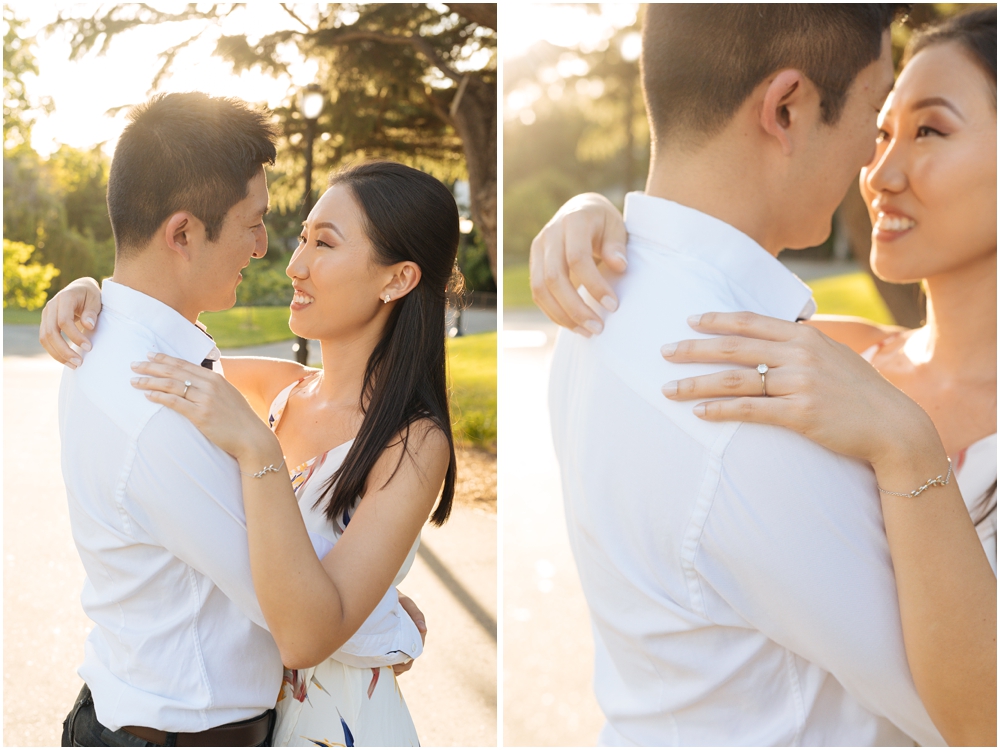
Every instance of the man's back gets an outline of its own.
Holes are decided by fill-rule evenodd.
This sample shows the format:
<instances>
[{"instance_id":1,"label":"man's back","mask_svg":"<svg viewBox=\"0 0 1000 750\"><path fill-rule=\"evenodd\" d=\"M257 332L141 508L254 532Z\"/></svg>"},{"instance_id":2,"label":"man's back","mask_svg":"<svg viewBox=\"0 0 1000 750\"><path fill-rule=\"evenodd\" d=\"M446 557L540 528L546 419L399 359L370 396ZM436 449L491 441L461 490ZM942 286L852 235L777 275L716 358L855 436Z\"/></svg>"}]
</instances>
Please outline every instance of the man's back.
<instances>
[{"instance_id":1,"label":"man's back","mask_svg":"<svg viewBox=\"0 0 1000 750\"><path fill-rule=\"evenodd\" d=\"M659 354L659 345L696 336L685 321L693 313L747 309L794 321L810 303L809 291L748 237L708 216L662 200L630 194L627 209L630 269L618 288L621 308L607 319L605 333L592 340L563 334L555 353L550 394L554 438L561 469L570 538L595 626L596 656L595 691L609 721L601 740L611 744L888 744L941 742L912 686L903 651L891 568L872 473L867 466L831 453L787 431L762 425L705 423L659 393L664 382L713 370L705 365L667 365Z\"/></svg>"},{"instance_id":2,"label":"man's back","mask_svg":"<svg viewBox=\"0 0 1000 750\"><path fill-rule=\"evenodd\" d=\"M84 608L96 625L87 640L85 660L79 672L93 692L99 721L113 731L126 724L189 733L252 717L272 707L281 681L281 661L253 594L237 465L182 417L147 400L129 384L131 362L144 359L148 351L161 351L199 361L215 346L207 337L165 305L126 287L105 282L103 310L92 350L79 370L65 372L59 398L63 473L67 487L72 531L87 574L83 597Z\"/></svg>"}]
</instances>

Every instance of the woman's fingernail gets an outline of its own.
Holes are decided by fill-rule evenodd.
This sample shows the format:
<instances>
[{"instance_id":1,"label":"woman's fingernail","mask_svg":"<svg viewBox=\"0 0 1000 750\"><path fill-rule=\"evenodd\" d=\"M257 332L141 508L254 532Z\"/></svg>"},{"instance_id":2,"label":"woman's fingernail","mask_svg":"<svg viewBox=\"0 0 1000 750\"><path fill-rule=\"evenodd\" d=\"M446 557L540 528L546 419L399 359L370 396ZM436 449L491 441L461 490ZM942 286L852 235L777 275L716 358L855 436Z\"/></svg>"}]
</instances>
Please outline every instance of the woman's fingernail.
<instances>
[{"instance_id":1,"label":"woman's fingernail","mask_svg":"<svg viewBox=\"0 0 1000 750\"><path fill-rule=\"evenodd\" d=\"M92 329L95 327L96 323L95 319L90 316L85 316L83 319L84 325L89 328Z\"/></svg>"},{"instance_id":2,"label":"woman's fingernail","mask_svg":"<svg viewBox=\"0 0 1000 750\"><path fill-rule=\"evenodd\" d=\"M130 366L132 370L138 370L142 363L138 362L132 362Z\"/></svg>"},{"instance_id":3,"label":"woman's fingernail","mask_svg":"<svg viewBox=\"0 0 1000 750\"><path fill-rule=\"evenodd\" d=\"M91 343L89 341L85 340L80 346L81 349L85 351L91 351L92 347Z\"/></svg>"},{"instance_id":4,"label":"woman's fingernail","mask_svg":"<svg viewBox=\"0 0 1000 750\"><path fill-rule=\"evenodd\" d=\"M147 355L147 359L152 361L156 359L159 355L158 353L152 352L148 352Z\"/></svg>"},{"instance_id":5,"label":"woman's fingernail","mask_svg":"<svg viewBox=\"0 0 1000 750\"><path fill-rule=\"evenodd\" d=\"M703 315L693 315L688 317L687 322L690 326L699 326L702 316Z\"/></svg>"},{"instance_id":6,"label":"woman's fingernail","mask_svg":"<svg viewBox=\"0 0 1000 750\"><path fill-rule=\"evenodd\" d=\"M675 352L677 348L677 343L670 343L664 344L661 348L661 355L665 357L672 356Z\"/></svg>"},{"instance_id":7,"label":"woman's fingernail","mask_svg":"<svg viewBox=\"0 0 1000 750\"><path fill-rule=\"evenodd\" d=\"M609 295L605 295L601 300L601 305L606 309L611 312L615 312L618 307L618 303L616 299Z\"/></svg>"},{"instance_id":8,"label":"woman's fingernail","mask_svg":"<svg viewBox=\"0 0 1000 750\"><path fill-rule=\"evenodd\" d=\"M625 254L625 250L624 246L618 245L617 248L612 251L612 255L616 258L621 262L622 266L627 268L628 263L627 258Z\"/></svg>"},{"instance_id":9,"label":"woman's fingernail","mask_svg":"<svg viewBox=\"0 0 1000 750\"><path fill-rule=\"evenodd\" d=\"M678 389L678 385L677 381L670 381L662 386L661 391L665 397L671 397L677 394Z\"/></svg>"},{"instance_id":10,"label":"woman's fingernail","mask_svg":"<svg viewBox=\"0 0 1000 750\"><path fill-rule=\"evenodd\" d=\"M78 367L82 364L82 358L74 357L69 360L68 364L72 365L74 369Z\"/></svg>"},{"instance_id":11,"label":"woman's fingernail","mask_svg":"<svg viewBox=\"0 0 1000 750\"><path fill-rule=\"evenodd\" d=\"M591 338L591 332L580 326L578 326L573 329L574 332L583 336L587 338Z\"/></svg>"},{"instance_id":12,"label":"woman's fingernail","mask_svg":"<svg viewBox=\"0 0 1000 750\"><path fill-rule=\"evenodd\" d=\"M584 321L583 325L587 330L596 335L601 333L603 329L603 324L597 321L589 320L585 322Z\"/></svg>"},{"instance_id":13,"label":"woman's fingernail","mask_svg":"<svg viewBox=\"0 0 1000 750\"><path fill-rule=\"evenodd\" d=\"M141 379L138 377L134 377L130 379L130 383L133 385L137 385L140 381Z\"/></svg>"},{"instance_id":14,"label":"woman's fingernail","mask_svg":"<svg viewBox=\"0 0 1000 750\"><path fill-rule=\"evenodd\" d=\"M695 415L699 417L705 416L706 410L706 404L697 404L692 410Z\"/></svg>"}]
</instances>

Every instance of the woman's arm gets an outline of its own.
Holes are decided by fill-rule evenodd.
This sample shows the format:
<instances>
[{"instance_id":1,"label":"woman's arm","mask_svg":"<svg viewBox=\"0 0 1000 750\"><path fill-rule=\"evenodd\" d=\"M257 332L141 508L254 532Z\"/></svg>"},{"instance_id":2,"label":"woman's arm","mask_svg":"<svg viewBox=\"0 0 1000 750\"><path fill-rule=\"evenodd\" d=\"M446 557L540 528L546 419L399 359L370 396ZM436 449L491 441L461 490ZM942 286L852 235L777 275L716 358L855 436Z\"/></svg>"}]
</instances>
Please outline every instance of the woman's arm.
<instances>
[{"instance_id":1,"label":"woman's arm","mask_svg":"<svg viewBox=\"0 0 1000 750\"><path fill-rule=\"evenodd\" d=\"M949 472L948 458L929 415L856 354L809 327L748 313L708 313L691 324L699 332L719 335L715 338L685 341L663 347L670 362L728 362L755 368L723 372L666 383L663 394L676 401L731 397L697 404L694 412L705 420L762 422L787 427L835 451L870 461L881 489L906 494ZM905 646L914 682L931 718L949 744L996 745L996 581L956 482L952 476L946 486L933 485L914 498L881 493L881 504L895 573ZM766 378L767 397L763 397L758 363L768 363Z\"/></svg>"},{"instance_id":2,"label":"woman's arm","mask_svg":"<svg viewBox=\"0 0 1000 750\"><path fill-rule=\"evenodd\" d=\"M347 641L363 623L391 585L432 508L444 478L449 458L448 444L444 434L427 420L411 426L408 451L399 442L386 448L369 476L367 491L342 538L322 562L316 557L290 483L277 438L257 417L234 387L215 373L162 354L138 366L135 386L146 391L150 399L169 407L191 420L209 439L238 459L243 477L243 498L246 513L252 575L260 605L286 666L302 669L319 663ZM192 384L183 398L185 380Z\"/></svg>"},{"instance_id":3,"label":"woman's arm","mask_svg":"<svg viewBox=\"0 0 1000 750\"><path fill-rule=\"evenodd\" d=\"M91 349L89 337L91 331L95 330L101 308L101 290L94 279L85 277L71 283L53 297L43 309L39 335L40 343L54 359L74 369L82 363L81 356L68 345L67 339L78 346L85 352ZM315 370L292 361L259 357L223 357L222 362L226 377L245 397L257 415L266 421L271 401L282 388Z\"/></svg>"},{"instance_id":4,"label":"woman's arm","mask_svg":"<svg viewBox=\"0 0 1000 750\"><path fill-rule=\"evenodd\" d=\"M857 353L861 353L878 343L893 333L904 329L899 326L882 325L866 319L853 316L816 315L802 324L815 328L830 338L847 346Z\"/></svg>"},{"instance_id":5,"label":"woman's arm","mask_svg":"<svg viewBox=\"0 0 1000 750\"><path fill-rule=\"evenodd\" d=\"M315 368L306 367L294 361L261 357L222 357L222 363L225 377L245 398L255 413L266 422L270 406L274 398L284 387L308 374L316 372Z\"/></svg>"}]
</instances>

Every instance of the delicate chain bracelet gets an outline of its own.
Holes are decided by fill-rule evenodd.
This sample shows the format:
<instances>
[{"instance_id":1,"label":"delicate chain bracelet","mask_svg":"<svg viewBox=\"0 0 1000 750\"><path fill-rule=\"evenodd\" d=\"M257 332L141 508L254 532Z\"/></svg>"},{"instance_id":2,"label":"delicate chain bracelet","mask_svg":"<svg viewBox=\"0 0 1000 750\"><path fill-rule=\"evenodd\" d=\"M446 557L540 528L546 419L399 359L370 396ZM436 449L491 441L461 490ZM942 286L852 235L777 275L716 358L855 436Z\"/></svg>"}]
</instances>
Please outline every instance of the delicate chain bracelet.
<instances>
[{"instance_id":1,"label":"delicate chain bracelet","mask_svg":"<svg viewBox=\"0 0 1000 750\"><path fill-rule=\"evenodd\" d=\"M243 476L254 478L261 478L267 474L273 472L277 473L285 464L284 457L282 461L278 466L270 465L264 467L261 471L251 474L240 472Z\"/></svg>"},{"instance_id":2,"label":"delicate chain bracelet","mask_svg":"<svg viewBox=\"0 0 1000 750\"><path fill-rule=\"evenodd\" d=\"M950 483L952 472L952 463L950 457L948 459L948 470L946 476L939 475L929 480L923 485L917 489L908 493L903 493L891 492L884 489L877 485L879 492L889 495L901 497L914 498L918 496L926 490L933 486L944 486Z\"/></svg>"}]
</instances>

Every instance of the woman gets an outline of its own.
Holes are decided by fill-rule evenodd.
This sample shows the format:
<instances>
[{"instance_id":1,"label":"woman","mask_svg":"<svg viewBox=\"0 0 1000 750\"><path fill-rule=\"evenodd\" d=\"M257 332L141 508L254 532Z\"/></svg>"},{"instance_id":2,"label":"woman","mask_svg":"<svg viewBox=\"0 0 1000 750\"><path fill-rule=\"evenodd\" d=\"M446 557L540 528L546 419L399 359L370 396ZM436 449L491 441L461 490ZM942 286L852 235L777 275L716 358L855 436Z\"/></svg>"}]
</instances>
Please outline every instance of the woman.
<instances>
[{"instance_id":1,"label":"woman","mask_svg":"<svg viewBox=\"0 0 1000 750\"><path fill-rule=\"evenodd\" d=\"M261 608L286 666L274 736L274 745L406 746L420 744L392 668L420 654L422 635L399 603L395 588L414 560L421 528L428 517L439 526L448 516L455 486L455 459L446 388L444 325L447 287L454 267L459 237L457 206L448 188L430 176L400 164L373 161L336 174L310 214L286 271L295 289L289 326L296 334L321 341L323 370L310 369L291 362L258 358L223 358L226 377L164 354L134 365L133 386L186 417L240 462L253 578ZM78 286L63 292L63 304L73 305L87 293Z\"/></svg>"},{"instance_id":2,"label":"woman","mask_svg":"<svg viewBox=\"0 0 1000 750\"><path fill-rule=\"evenodd\" d=\"M872 268L883 279L897 283L922 279L927 296L927 324L913 331L881 327L867 321L816 319L807 327L759 316L709 313L690 323L697 331L729 337L680 342L668 359L673 362L734 362L747 368L665 384L664 395L679 400L737 397L696 404L695 413L707 420L759 421L788 427L836 451L868 459L876 471L896 578L907 655L917 688L931 717L949 743L996 745L996 696L996 9L962 15L915 36L906 54L906 66L882 112L876 158L861 174L861 187L874 223ZM625 234L602 203L584 200L595 242ZM591 279L590 293L610 310L616 300ZM557 312L579 327L586 323L562 304ZM907 485L913 476L927 476L921 488ZM762 362L770 367L763 376L755 367Z\"/></svg>"}]
</instances>

